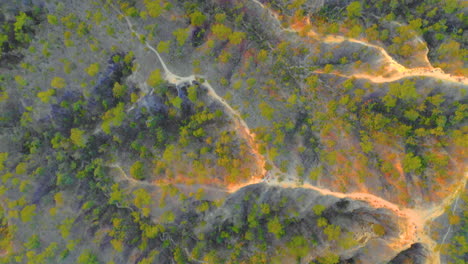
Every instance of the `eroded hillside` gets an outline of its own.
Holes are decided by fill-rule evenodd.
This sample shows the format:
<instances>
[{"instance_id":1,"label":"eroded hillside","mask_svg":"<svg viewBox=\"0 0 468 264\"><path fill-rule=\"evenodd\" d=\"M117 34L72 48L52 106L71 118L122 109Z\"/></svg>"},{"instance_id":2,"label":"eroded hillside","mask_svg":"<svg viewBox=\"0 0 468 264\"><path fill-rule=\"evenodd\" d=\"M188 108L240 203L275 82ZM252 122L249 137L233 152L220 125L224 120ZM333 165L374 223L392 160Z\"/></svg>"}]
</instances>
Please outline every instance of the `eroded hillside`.
<instances>
[{"instance_id":1,"label":"eroded hillside","mask_svg":"<svg viewBox=\"0 0 468 264\"><path fill-rule=\"evenodd\" d=\"M467 116L466 40L463 28L464 7L461 1L344 1L174 0L68 1L54 2L36 0L1 3L0 60L0 132L1 219L0 263L407 263L449 263L466 258L466 183Z\"/></svg>"}]
</instances>

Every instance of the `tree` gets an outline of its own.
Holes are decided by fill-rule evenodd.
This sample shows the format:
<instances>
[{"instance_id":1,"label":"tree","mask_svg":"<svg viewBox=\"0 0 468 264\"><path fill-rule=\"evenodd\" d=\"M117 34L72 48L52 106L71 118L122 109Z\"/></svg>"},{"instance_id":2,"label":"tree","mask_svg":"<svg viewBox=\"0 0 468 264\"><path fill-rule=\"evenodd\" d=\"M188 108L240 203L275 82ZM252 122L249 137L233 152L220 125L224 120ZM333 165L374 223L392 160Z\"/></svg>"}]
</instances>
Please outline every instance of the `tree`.
<instances>
[{"instance_id":1,"label":"tree","mask_svg":"<svg viewBox=\"0 0 468 264\"><path fill-rule=\"evenodd\" d=\"M326 64L324 67L323 71L325 72L323 73L330 73L332 72L334 68L332 64Z\"/></svg>"},{"instance_id":2,"label":"tree","mask_svg":"<svg viewBox=\"0 0 468 264\"><path fill-rule=\"evenodd\" d=\"M170 43L172 42L168 41L160 41L157 46L157 51L160 53L168 53L170 49Z\"/></svg>"},{"instance_id":3,"label":"tree","mask_svg":"<svg viewBox=\"0 0 468 264\"><path fill-rule=\"evenodd\" d=\"M59 229L63 238L65 239L69 237L71 228L72 228L74 221L74 219L72 218L67 218L62 222L63 223L59 225Z\"/></svg>"},{"instance_id":4,"label":"tree","mask_svg":"<svg viewBox=\"0 0 468 264\"><path fill-rule=\"evenodd\" d=\"M21 11L19 15L15 17L16 19L14 25L15 39L20 42L22 43L26 43L30 41L31 39L29 35L24 33L24 29L25 25L27 26L28 24L32 22L32 20L26 13L22 12Z\"/></svg>"},{"instance_id":5,"label":"tree","mask_svg":"<svg viewBox=\"0 0 468 264\"><path fill-rule=\"evenodd\" d=\"M267 119L268 120L272 120L274 116L275 110L275 109L266 103L265 102L261 102L259 105L260 111L263 117Z\"/></svg>"},{"instance_id":6,"label":"tree","mask_svg":"<svg viewBox=\"0 0 468 264\"><path fill-rule=\"evenodd\" d=\"M89 75L93 77L94 76L99 72L100 67L98 63L94 63L92 64L87 68L85 70L88 74Z\"/></svg>"},{"instance_id":7,"label":"tree","mask_svg":"<svg viewBox=\"0 0 468 264\"><path fill-rule=\"evenodd\" d=\"M82 148L86 146L87 139L86 138L84 134L86 132L77 128L72 128L70 132L70 139L74 145L75 145L80 148Z\"/></svg>"},{"instance_id":8,"label":"tree","mask_svg":"<svg viewBox=\"0 0 468 264\"><path fill-rule=\"evenodd\" d=\"M66 83L64 79L60 77L54 77L51 81L51 86L54 88L60 89L65 87L66 85Z\"/></svg>"},{"instance_id":9,"label":"tree","mask_svg":"<svg viewBox=\"0 0 468 264\"><path fill-rule=\"evenodd\" d=\"M112 204L117 203L122 204L124 200L124 195L122 191L117 183L114 183L111 188L112 192L110 194L109 199L109 203Z\"/></svg>"},{"instance_id":10,"label":"tree","mask_svg":"<svg viewBox=\"0 0 468 264\"><path fill-rule=\"evenodd\" d=\"M81 255L77 258L77 263L80 264L99 264L99 262L96 255L94 255L91 251L87 249L88 250L84 250Z\"/></svg>"},{"instance_id":11,"label":"tree","mask_svg":"<svg viewBox=\"0 0 468 264\"><path fill-rule=\"evenodd\" d=\"M43 102L45 103L49 103L51 99L51 97L55 95L56 91L55 89L48 89L48 90L40 92L37 93L37 97Z\"/></svg>"},{"instance_id":12,"label":"tree","mask_svg":"<svg viewBox=\"0 0 468 264\"><path fill-rule=\"evenodd\" d=\"M268 53L267 51L262 49L262 50L259 51L257 55L257 58L259 62L264 62L266 61L268 57Z\"/></svg>"},{"instance_id":13,"label":"tree","mask_svg":"<svg viewBox=\"0 0 468 264\"><path fill-rule=\"evenodd\" d=\"M142 188L138 189L133 192L134 196L134 203L136 207L142 210L142 214L146 217L148 217L150 212L150 210L149 206L151 203L151 197L145 189L140 189Z\"/></svg>"},{"instance_id":14,"label":"tree","mask_svg":"<svg viewBox=\"0 0 468 264\"><path fill-rule=\"evenodd\" d=\"M152 0L144 0L144 3L146 7L147 11L147 12L150 16L151 17L155 18L161 16L164 11L164 9L168 7L169 3L164 2L166 1L156 0L158 1Z\"/></svg>"},{"instance_id":15,"label":"tree","mask_svg":"<svg viewBox=\"0 0 468 264\"><path fill-rule=\"evenodd\" d=\"M243 32L234 32L228 37L231 44L236 45L240 44L245 38L246 36L247 35Z\"/></svg>"},{"instance_id":16,"label":"tree","mask_svg":"<svg viewBox=\"0 0 468 264\"><path fill-rule=\"evenodd\" d=\"M0 152L0 172L4 170L5 168L5 162L7 161L9 154L6 152Z\"/></svg>"},{"instance_id":17,"label":"tree","mask_svg":"<svg viewBox=\"0 0 468 264\"><path fill-rule=\"evenodd\" d=\"M113 87L112 91L115 98L122 98L126 93L127 89L126 85L121 85L120 83L116 82Z\"/></svg>"},{"instance_id":18,"label":"tree","mask_svg":"<svg viewBox=\"0 0 468 264\"><path fill-rule=\"evenodd\" d=\"M160 220L160 221L166 223L170 223L174 221L175 220L175 216L174 212L170 211L166 211L161 215Z\"/></svg>"},{"instance_id":19,"label":"tree","mask_svg":"<svg viewBox=\"0 0 468 264\"><path fill-rule=\"evenodd\" d=\"M63 206L64 201L63 200L63 193L61 192L59 192L55 194L54 197L55 203L57 207L59 207Z\"/></svg>"},{"instance_id":20,"label":"tree","mask_svg":"<svg viewBox=\"0 0 468 264\"><path fill-rule=\"evenodd\" d=\"M270 213L270 208L269 204L265 203L262 203L260 206L262 214L267 215Z\"/></svg>"},{"instance_id":21,"label":"tree","mask_svg":"<svg viewBox=\"0 0 468 264\"><path fill-rule=\"evenodd\" d=\"M213 33L218 39L223 40L227 40L232 33L232 29L222 24L216 24L212 26L212 31Z\"/></svg>"},{"instance_id":22,"label":"tree","mask_svg":"<svg viewBox=\"0 0 468 264\"><path fill-rule=\"evenodd\" d=\"M290 253L291 253L300 259L304 257L308 254L309 250L309 247L306 239L302 236L294 236L287 244Z\"/></svg>"},{"instance_id":23,"label":"tree","mask_svg":"<svg viewBox=\"0 0 468 264\"><path fill-rule=\"evenodd\" d=\"M348 17L351 18L359 17L361 16L362 8L361 3L357 1L353 1L355 2L351 2L346 9L347 11Z\"/></svg>"},{"instance_id":24,"label":"tree","mask_svg":"<svg viewBox=\"0 0 468 264\"><path fill-rule=\"evenodd\" d=\"M123 241L118 239L113 239L112 238L111 243L115 251L116 250L118 252L122 252L124 247L123 245Z\"/></svg>"},{"instance_id":25,"label":"tree","mask_svg":"<svg viewBox=\"0 0 468 264\"><path fill-rule=\"evenodd\" d=\"M103 122L101 126L103 130L106 134L110 134L111 130L110 132L111 127L115 126L116 127L121 125L125 117L124 105L121 101L116 107L111 109L104 113L102 117Z\"/></svg>"},{"instance_id":26,"label":"tree","mask_svg":"<svg viewBox=\"0 0 468 264\"><path fill-rule=\"evenodd\" d=\"M156 87L160 85L164 82L162 77L161 74L160 69L155 69L157 70L152 71L150 75L147 80L147 84L152 87Z\"/></svg>"},{"instance_id":27,"label":"tree","mask_svg":"<svg viewBox=\"0 0 468 264\"><path fill-rule=\"evenodd\" d=\"M279 239L284 233L283 227L278 217L276 215L274 218L270 220L267 224L268 232L272 233Z\"/></svg>"},{"instance_id":28,"label":"tree","mask_svg":"<svg viewBox=\"0 0 468 264\"><path fill-rule=\"evenodd\" d=\"M34 205L29 205L24 207L21 211L20 216L21 214L21 219L23 222L27 222L31 221L34 216L36 215L35 211L36 209L36 205L32 204Z\"/></svg>"},{"instance_id":29,"label":"tree","mask_svg":"<svg viewBox=\"0 0 468 264\"><path fill-rule=\"evenodd\" d=\"M189 87L188 87L187 91L188 95L187 96L190 101L194 103L197 101L197 87L193 85Z\"/></svg>"},{"instance_id":30,"label":"tree","mask_svg":"<svg viewBox=\"0 0 468 264\"><path fill-rule=\"evenodd\" d=\"M139 180L143 180L144 178L144 166L143 162L139 161L137 161L131 166L130 171L130 173L132 177Z\"/></svg>"},{"instance_id":31,"label":"tree","mask_svg":"<svg viewBox=\"0 0 468 264\"><path fill-rule=\"evenodd\" d=\"M176 247L173 254L174 259L177 264L183 264L187 263L187 259L185 255L183 253L182 249L180 247Z\"/></svg>"},{"instance_id":32,"label":"tree","mask_svg":"<svg viewBox=\"0 0 468 264\"><path fill-rule=\"evenodd\" d=\"M26 80L24 79L25 78L19 75L16 75L14 78L16 83L20 86L26 86L28 84Z\"/></svg>"},{"instance_id":33,"label":"tree","mask_svg":"<svg viewBox=\"0 0 468 264\"><path fill-rule=\"evenodd\" d=\"M415 82L409 80L405 80L402 84L398 83L391 83L389 86L389 90L388 94L396 97L397 98L405 100L415 99L419 96L416 89Z\"/></svg>"},{"instance_id":34,"label":"tree","mask_svg":"<svg viewBox=\"0 0 468 264\"><path fill-rule=\"evenodd\" d=\"M406 154L403 160L403 167L406 172L419 172L419 171L422 167L422 162L420 157L419 156L415 156L413 153L409 153L407 154Z\"/></svg>"},{"instance_id":35,"label":"tree","mask_svg":"<svg viewBox=\"0 0 468 264\"><path fill-rule=\"evenodd\" d=\"M315 205L312 209L313 210L315 215L320 216L322 213L326 208L324 205L319 204Z\"/></svg>"},{"instance_id":36,"label":"tree","mask_svg":"<svg viewBox=\"0 0 468 264\"><path fill-rule=\"evenodd\" d=\"M443 8L445 12L445 13L450 14L452 13L460 7L461 7L459 2L456 0L446 0Z\"/></svg>"},{"instance_id":37,"label":"tree","mask_svg":"<svg viewBox=\"0 0 468 264\"><path fill-rule=\"evenodd\" d=\"M178 96L174 97L171 101L172 105L175 107L180 110L182 106L183 100L179 97Z\"/></svg>"},{"instance_id":38,"label":"tree","mask_svg":"<svg viewBox=\"0 0 468 264\"><path fill-rule=\"evenodd\" d=\"M341 228L340 226L336 226L331 224L332 225L327 225L324 230L324 234L326 234L328 238L328 240L337 240L339 237L341 233Z\"/></svg>"},{"instance_id":39,"label":"tree","mask_svg":"<svg viewBox=\"0 0 468 264\"><path fill-rule=\"evenodd\" d=\"M188 37L189 33L188 28L177 28L173 33L173 34L176 38L177 42L179 46L183 46L185 43Z\"/></svg>"},{"instance_id":40,"label":"tree","mask_svg":"<svg viewBox=\"0 0 468 264\"><path fill-rule=\"evenodd\" d=\"M361 25L357 24L358 25L353 25L347 35L350 37L355 38L359 37L359 36L363 31L363 29Z\"/></svg>"},{"instance_id":41,"label":"tree","mask_svg":"<svg viewBox=\"0 0 468 264\"><path fill-rule=\"evenodd\" d=\"M340 259L339 255L336 254L331 252L327 252L326 254L318 258L317 257L318 263L323 264L335 264L339 263Z\"/></svg>"},{"instance_id":42,"label":"tree","mask_svg":"<svg viewBox=\"0 0 468 264\"><path fill-rule=\"evenodd\" d=\"M200 12L198 11L193 12L195 13L190 14L191 24L191 25L196 26L202 26L206 19L206 16Z\"/></svg>"},{"instance_id":43,"label":"tree","mask_svg":"<svg viewBox=\"0 0 468 264\"><path fill-rule=\"evenodd\" d=\"M24 244L24 246L28 249L32 250L33 249L37 249L39 248L41 243L40 242L39 236L37 234L33 234L29 239L27 243Z\"/></svg>"},{"instance_id":44,"label":"tree","mask_svg":"<svg viewBox=\"0 0 468 264\"><path fill-rule=\"evenodd\" d=\"M23 175L27 173L27 163L23 162L19 162L21 163L18 163L15 169L15 173L18 175Z\"/></svg>"},{"instance_id":45,"label":"tree","mask_svg":"<svg viewBox=\"0 0 468 264\"><path fill-rule=\"evenodd\" d=\"M52 25L56 25L58 24L58 20L56 16L54 15L48 14L50 15L47 15L48 24L49 22Z\"/></svg>"}]
</instances>

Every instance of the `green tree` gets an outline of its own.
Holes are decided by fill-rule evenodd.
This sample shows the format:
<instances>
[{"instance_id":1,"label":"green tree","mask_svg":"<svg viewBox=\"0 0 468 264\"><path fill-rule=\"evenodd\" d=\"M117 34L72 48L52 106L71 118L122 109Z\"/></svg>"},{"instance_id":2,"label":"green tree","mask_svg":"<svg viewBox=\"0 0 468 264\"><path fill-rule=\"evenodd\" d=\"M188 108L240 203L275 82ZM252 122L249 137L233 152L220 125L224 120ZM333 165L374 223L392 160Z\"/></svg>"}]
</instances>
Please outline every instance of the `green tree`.
<instances>
[{"instance_id":1,"label":"green tree","mask_svg":"<svg viewBox=\"0 0 468 264\"><path fill-rule=\"evenodd\" d=\"M327 252L326 254L318 258L317 259L318 263L321 264L335 264L339 263L340 259L339 255L336 254L331 252Z\"/></svg>"},{"instance_id":2,"label":"green tree","mask_svg":"<svg viewBox=\"0 0 468 264\"><path fill-rule=\"evenodd\" d=\"M121 85L120 83L116 82L113 87L112 91L115 98L121 98L126 94L127 90L127 89L126 85Z\"/></svg>"},{"instance_id":3,"label":"green tree","mask_svg":"<svg viewBox=\"0 0 468 264\"><path fill-rule=\"evenodd\" d=\"M16 83L21 86L25 86L27 85L27 81L24 79L25 78L19 75L16 75L14 78Z\"/></svg>"},{"instance_id":4,"label":"green tree","mask_svg":"<svg viewBox=\"0 0 468 264\"><path fill-rule=\"evenodd\" d=\"M202 26L206 19L206 16L200 12L198 11L193 12L195 13L190 14L191 24L194 26Z\"/></svg>"},{"instance_id":5,"label":"green tree","mask_svg":"<svg viewBox=\"0 0 468 264\"><path fill-rule=\"evenodd\" d=\"M157 51L160 53L168 53L170 49L170 43L172 42L168 41L160 41L157 46Z\"/></svg>"},{"instance_id":6,"label":"green tree","mask_svg":"<svg viewBox=\"0 0 468 264\"><path fill-rule=\"evenodd\" d=\"M300 259L306 256L309 252L309 248L307 240L302 236L294 236L287 244L289 251L290 252L298 258Z\"/></svg>"},{"instance_id":7,"label":"green tree","mask_svg":"<svg viewBox=\"0 0 468 264\"><path fill-rule=\"evenodd\" d=\"M456 0L444 0L445 4L443 8L446 13L449 14L453 13L454 12L460 7L460 3Z\"/></svg>"},{"instance_id":8,"label":"green tree","mask_svg":"<svg viewBox=\"0 0 468 264\"><path fill-rule=\"evenodd\" d=\"M40 92L37 93L37 97L43 102L45 103L49 103L51 99L56 93L55 89L48 89L48 90Z\"/></svg>"},{"instance_id":9,"label":"green tree","mask_svg":"<svg viewBox=\"0 0 468 264\"><path fill-rule=\"evenodd\" d=\"M260 111L263 117L267 119L268 120L272 120L274 116L275 110L275 109L266 103L265 102L261 102L259 105Z\"/></svg>"},{"instance_id":10,"label":"green tree","mask_svg":"<svg viewBox=\"0 0 468 264\"><path fill-rule=\"evenodd\" d=\"M48 24L49 22L52 25L56 25L58 24L58 20L56 16L54 15L48 14L50 15L47 15Z\"/></svg>"},{"instance_id":11,"label":"green tree","mask_svg":"<svg viewBox=\"0 0 468 264\"><path fill-rule=\"evenodd\" d=\"M212 31L213 33L218 39L223 40L227 40L232 33L232 29L222 24L216 24L212 26Z\"/></svg>"},{"instance_id":12,"label":"green tree","mask_svg":"<svg viewBox=\"0 0 468 264\"><path fill-rule=\"evenodd\" d=\"M28 249L32 250L33 249L37 249L39 248L41 243L40 242L39 236L36 233L29 238L28 242L23 245Z\"/></svg>"},{"instance_id":13,"label":"green tree","mask_svg":"<svg viewBox=\"0 0 468 264\"><path fill-rule=\"evenodd\" d=\"M28 205L23 208L20 213L21 217L21 219L23 222L27 222L31 221L34 216L36 215L35 211L36 209L36 205Z\"/></svg>"},{"instance_id":14,"label":"green tree","mask_svg":"<svg viewBox=\"0 0 468 264\"><path fill-rule=\"evenodd\" d=\"M175 216L174 212L170 211L166 211L161 215L160 220L162 222L167 223L171 223L175 220Z\"/></svg>"},{"instance_id":15,"label":"green tree","mask_svg":"<svg viewBox=\"0 0 468 264\"><path fill-rule=\"evenodd\" d=\"M187 96L190 101L194 103L197 101L197 87L195 86L192 86L188 87L187 91L188 95Z\"/></svg>"},{"instance_id":16,"label":"green tree","mask_svg":"<svg viewBox=\"0 0 468 264\"><path fill-rule=\"evenodd\" d=\"M359 17L361 16L362 8L361 3L357 1L354 1L349 4L346 9L347 11L348 17L352 18Z\"/></svg>"},{"instance_id":17,"label":"green tree","mask_svg":"<svg viewBox=\"0 0 468 264\"><path fill-rule=\"evenodd\" d=\"M415 156L413 153L410 153L406 154L403 160L403 167L406 172L419 172L422 167L422 162L420 157L419 156Z\"/></svg>"},{"instance_id":18,"label":"green tree","mask_svg":"<svg viewBox=\"0 0 468 264\"><path fill-rule=\"evenodd\" d=\"M94 76L98 73L100 68L99 63L94 63L92 64L87 68L84 70L89 74L87 75Z\"/></svg>"},{"instance_id":19,"label":"green tree","mask_svg":"<svg viewBox=\"0 0 468 264\"><path fill-rule=\"evenodd\" d=\"M28 165L27 167L28 164L24 162L19 162L21 163L18 163L15 169L15 173L18 175L23 175L27 173L27 169Z\"/></svg>"},{"instance_id":20,"label":"green tree","mask_svg":"<svg viewBox=\"0 0 468 264\"><path fill-rule=\"evenodd\" d=\"M133 192L134 198L134 202L135 206L141 210L142 210L142 214L146 217L150 216L149 215L150 211L149 205L151 204L151 197L145 189L139 188L141 189L138 189Z\"/></svg>"},{"instance_id":21,"label":"green tree","mask_svg":"<svg viewBox=\"0 0 468 264\"><path fill-rule=\"evenodd\" d=\"M180 247L176 247L173 254L174 259L177 264L183 264L187 263L187 259L182 250Z\"/></svg>"},{"instance_id":22,"label":"green tree","mask_svg":"<svg viewBox=\"0 0 468 264\"><path fill-rule=\"evenodd\" d=\"M281 238L284 233L283 227L278 217L276 216L270 220L267 224L268 232L273 233L278 239Z\"/></svg>"},{"instance_id":23,"label":"green tree","mask_svg":"<svg viewBox=\"0 0 468 264\"><path fill-rule=\"evenodd\" d=\"M137 161L131 166L130 171L130 173L132 177L139 180L143 180L144 178L144 166L143 162L139 161Z\"/></svg>"},{"instance_id":24,"label":"green tree","mask_svg":"<svg viewBox=\"0 0 468 264\"><path fill-rule=\"evenodd\" d=\"M323 73L331 73L333 71L334 67L332 64L326 64L324 67L323 71L325 72Z\"/></svg>"},{"instance_id":25,"label":"green tree","mask_svg":"<svg viewBox=\"0 0 468 264\"><path fill-rule=\"evenodd\" d=\"M405 80L402 84L398 83L391 83L389 86L389 90L388 94L404 100L416 99L419 96L416 89L415 82L409 80Z\"/></svg>"},{"instance_id":26,"label":"green tree","mask_svg":"<svg viewBox=\"0 0 468 264\"><path fill-rule=\"evenodd\" d=\"M104 113L102 117L103 122L101 126L103 130L106 134L110 134L111 130L110 132L111 127L117 127L121 125L125 117L124 104L124 103L120 102L116 107L111 109Z\"/></svg>"},{"instance_id":27,"label":"green tree","mask_svg":"<svg viewBox=\"0 0 468 264\"><path fill-rule=\"evenodd\" d=\"M72 128L70 132L70 139L74 145L75 145L81 148L85 147L86 145L87 140L85 136L85 131L81 130L77 128Z\"/></svg>"},{"instance_id":28,"label":"green tree","mask_svg":"<svg viewBox=\"0 0 468 264\"><path fill-rule=\"evenodd\" d=\"M246 34L243 32L234 32L228 37L231 44L236 45L240 44L246 37Z\"/></svg>"},{"instance_id":29,"label":"green tree","mask_svg":"<svg viewBox=\"0 0 468 264\"><path fill-rule=\"evenodd\" d=\"M326 226L324 230L324 234L326 234L328 238L329 241L334 240L338 240L339 237L341 233L341 228L340 226L332 225L333 224Z\"/></svg>"},{"instance_id":30,"label":"green tree","mask_svg":"<svg viewBox=\"0 0 468 264\"><path fill-rule=\"evenodd\" d=\"M31 39L29 35L24 33L25 26L28 26L32 21L32 20L26 13L22 12L21 11L19 15L15 17L16 19L14 25L15 39L21 43L25 43L30 42Z\"/></svg>"},{"instance_id":31,"label":"green tree","mask_svg":"<svg viewBox=\"0 0 468 264\"><path fill-rule=\"evenodd\" d=\"M152 71L150 75L147 80L147 84L152 87L156 87L160 85L164 82L162 77L160 69L155 69L157 70Z\"/></svg>"},{"instance_id":32,"label":"green tree","mask_svg":"<svg viewBox=\"0 0 468 264\"><path fill-rule=\"evenodd\" d=\"M178 96L174 97L171 101L172 105L178 109L181 109L183 100L179 97Z\"/></svg>"},{"instance_id":33,"label":"green tree","mask_svg":"<svg viewBox=\"0 0 468 264\"><path fill-rule=\"evenodd\" d=\"M66 83L64 79L60 77L54 77L51 81L51 86L54 88L60 89L65 87L66 85Z\"/></svg>"},{"instance_id":34,"label":"green tree","mask_svg":"<svg viewBox=\"0 0 468 264\"><path fill-rule=\"evenodd\" d=\"M122 191L117 183L116 183L111 186L111 192L109 198L109 203L112 204L117 203L122 204L124 201L124 195Z\"/></svg>"},{"instance_id":35,"label":"green tree","mask_svg":"<svg viewBox=\"0 0 468 264\"><path fill-rule=\"evenodd\" d=\"M5 168L5 163L8 159L9 154L6 152L0 152L0 172L2 172Z\"/></svg>"},{"instance_id":36,"label":"green tree","mask_svg":"<svg viewBox=\"0 0 468 264\"><path fill-rule=\"evenodd\" d=\"M77 263L80 264L100 264L100 263L97 258L97 256L93 254L90 250L84 250L81 255L77 258Z\"/></svg>"},{"instance_id":37,"label":"green tree","mask_svg":"<svg viewBox=\"0 0 468 264\"><path fill-rule=\"evenodd\" d=\"M168 7L169 3L164 2L160 0L156 1L152 0L144 0L144 3L147 10L147 12L150 16L151 17L155 18L160 16L164 11L164 9Z\"/></svg>"},{"instance_id":38,"label":"green tree","mask_svg":"<svg viewBox=\"0 0 468 264\"><path fill-rule=\"evenodd\" d=\"M322 213L326 208L324 205L318 204L316 205L312 208L314 212L315 215L320 216Z\"/></svg>"},{"instance_id":39,"label":"green tree","mask_svg":"<svg viewBox=\"0 0 468 264\"><path fill-rule=\"evenodd\" d=\"M67 218L62 221L58 228L60 231L63 238L65 239L69 237L71 229L75 220L72 218Z\"/></svg>"},{"instance_id":40,"label":"green tree","mask_svg":"<svg viewBox=\"0 0 468 264\"><path fill-rule=\"evenodd\" d=\"M179 28L174 31L173 30L173 34L176 38L177 42L179 46L183 46L188 38L189 32L187 28Z\"/></svg>"},{"instance_id":41,"label":"green tree","mask_svg":"<svg viewBox=\"0 0 468 264\"><path fill-rule=\"evenodd\" d=\"M124 245L122 240L118 239L112 239L111 242L112 247L113 245L114 250L118 252L122 252L124 248Z\"/></svg>"}]
</instances>

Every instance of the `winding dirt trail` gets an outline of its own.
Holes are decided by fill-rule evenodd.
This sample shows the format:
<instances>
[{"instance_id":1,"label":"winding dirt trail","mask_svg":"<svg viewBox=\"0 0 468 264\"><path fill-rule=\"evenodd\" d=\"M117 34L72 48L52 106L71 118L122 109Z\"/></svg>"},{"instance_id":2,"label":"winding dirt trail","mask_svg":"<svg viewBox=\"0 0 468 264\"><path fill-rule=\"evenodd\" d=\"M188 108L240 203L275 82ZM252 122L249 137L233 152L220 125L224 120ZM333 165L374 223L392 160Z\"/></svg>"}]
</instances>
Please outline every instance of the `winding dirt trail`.
<instances>
[{"instance_id":1,"label":"winding dirt trail","mask_svg":"<svg viewBox=\"0 0 468 264\"><path fill-rule=\"evenodd\" d=\"M426 49L423 60L428 65L427 67L407 68L396 61L383 47L376 45L364 40L346 37L339 35L321 35L312 29L312 25L309 19L291 24L289 28L284 28L281 23L280 16L276 13L257 0L251 0L269 13L275 24L277 24L279 29L286 32L291 32L298 33L307 30L307 36L322 42L332 44L340 44L344 42L354 43L376 50L381 56L381 63L384 64L386 76L366 73L356 73L348 75L344 74L337 74L351 79L351 77L358 78L367 79L375 83L385 83L399 80L410 77L429 77L450 82L460 83L468 86L468 78L465 76L457 76L446 73L440 68L433 67L428 58L429 50L426 43L425 47ZM424 43L421 37L415 36L417 42ZM317 73L324 73L321 71L314 71Z\"/></svg>"},{"instance_id":2,"label":"winding dirt trail","mask_svg":"<svg viewBox=\"0 0 468 264\"><path fill-rule=\"evenodd\" d=\"M354 77L367 79L375 83L384 83L397 81L409 77L428 77L440 80L468 85L468 78L464 76L456 76L446 73L440 68L434 68L430 63L426 55L426 59L429 66L425 67L409 68L406 67L397 62L392 56L390 56L386 50L380 46L361 40L335 35L329 35L322 37L316 37L319 35L311 29L307 35L312 38L316 38L320 41L332 44L339 44L345 42L355 43L377 50L382 57L381 62L385 67L387 76L364 73L357 73L349 75L343 75L348 78ZM304 29L302 28L304 27L292 25L292 28L299 32ZM310 25L309 21L306 22Z\"/></svg>"},{"instance_id":3,"label":"winding dirt trail","mask_svg":"<svg viewBox=\"0 0 468 264\"><path fill-rule=\"evenodd\" d=\"M458 189L455 191L440 204L427 209L419 209L403 208L380 197L367 193L345 193L337 192L324 188L308 184L298 185L294 182L289 182L285 181L281 182L274 178L264 181L268 173L265 169L266 158L258 152L258 146L255 140L255 134L251 132L248 126L241 116L239 112L232 108L224 99L219 96L209 82L205 80L202 85L206 87L211 98L219 102L225 107L225 111L234 122L237 127L239 132L247 140L256 159L261 172L257 175L253 175L250 181L234 186L228 186L228 192L234 192L245 186L262 182L275 186L280 186L284 188L307 188L318 192L323 195L329 195L340 198L345 198L363 201L375 208L383 208L389 210L402 219L400 224L401 232L399 237L391 241L390 245L395 251L399 252L410 247L414 242L420 242L428 244L433 253L431 259L432 263L440 263L439 253L435 250L436 244L426 233L426 223L436 218L444 213L446 207L452 204L466 183L468 176L467 173ZM365 74L355 74L349 77L366 78L375 82L389 82L408 77L425 76L449 81L460 82L464 84L468 83L466 78L460 79L455 78L437 69L431 68L409 69L396 62L382 47L359 40L347 38L339 36L328 36L320 40L329 43L339 43L347 41L357 43L378 50L382 56L383 60L388 64L389 70L393 72L393 75L389 77L377 76L368 76ZM145 44L157 57L164 70L164 78L169 82L176 85L185 82L190 82L197 81L204 78L199 75L192 75L185 77L179 76L171 72L158 52L155 48L145 41ZM133 29L133 25L128 17L124 16L115 6L114 8L125 20L131 32L141 39L141 35ZM278 20L278 25L282 27L277 15L262 4L256 0L252 0L270 13L272 18ZM309 34L312 38L317 36L316 32L310 31ZM302 29L292 27L292 30L296 32ZM135 180L124 176L128 180L134 183Z\"/></svg>"},{"instance_id":4,"label":"winding dirt trail","mask_svg":"<svg viewBox=\"0 0 468 264\"><path fill-rule=\"evenodd\" d=\"M193 74L185 77L179 76L171 72L159 53L149 42L145 41L145 45L157 56L159 62L163 68L164 72L164 79L170 83L176 85L188 82L189 83L203 79L204 79L203 86L207 88L207 94L214 100L222 104L227 111L226 112L234 123L238 133L246 140L257 162L257 167L259 168L260 172L251 176L250 181L255 181L263 179L266 174L265 166L266 160L259 152L259 147L255 139L255 134L251 131L239 112L232 108L223 98L219 96L209 82L201 75L197 75ZM125 20L130 31L138 37L138 39L141 39L141 34L134 30L134 27L129 18L123 15L121 11L114 6L112 6Z\"/></svg>"}]
</instances>

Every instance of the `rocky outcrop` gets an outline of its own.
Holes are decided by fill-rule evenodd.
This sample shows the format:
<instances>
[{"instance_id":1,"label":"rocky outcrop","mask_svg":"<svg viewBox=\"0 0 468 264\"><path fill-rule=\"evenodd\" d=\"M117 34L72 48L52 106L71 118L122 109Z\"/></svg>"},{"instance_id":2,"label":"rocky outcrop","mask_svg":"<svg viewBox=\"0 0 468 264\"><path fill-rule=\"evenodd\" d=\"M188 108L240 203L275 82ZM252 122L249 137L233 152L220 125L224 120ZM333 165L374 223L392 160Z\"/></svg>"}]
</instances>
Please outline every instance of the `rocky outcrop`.
<instances>
[{"instance_id":1,"label":"rocky outcrop","mask_svg":"<svg viewBox=\"0 0 468 264\"><path fill-rule=\"evenodd\" d=\"M129 74L129 70L131 66L123 60L125 53L116 53L111 55L108 61L107 67L105 71L99 75L99 78L96 85L92 89L91 93L91 97L88 103L88 108L93 114L102 110L101 104L105 101L106 105L109 107L115 106L117 99L113 97L113 93L112 89L115 83L120 83L124 77Z\"/></svg>"},{"instance_id":2,"label":"rocky outcrop","mask_svg":"<svg viewBox=\"0 0 468 264\"><path fill-rule=\"evenodd\" d=\"M138 101L137 106L137 110L135 115L137 120L138 119L140 118L146 113L153 115L160 114L167 115L168 109L167 105L165 105L164 100L163 98L153 93L149 93L151 94L146 95L140 100Z\"/></svg>"},{"instance_id":3,"label":"rocky outcrop","mask_svg":"<svg viewBox=\"0 0 468 264\"><path fill-rule=\"evenodd\" d=\"M414 243L410 248L399 253L396 257L391 260L388 264L401 264L405 263L418 264L423 264L427 263L427 260L430 254L428 250L423 244L419 243Z\"/></svg>"}]
</instances>

